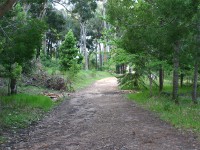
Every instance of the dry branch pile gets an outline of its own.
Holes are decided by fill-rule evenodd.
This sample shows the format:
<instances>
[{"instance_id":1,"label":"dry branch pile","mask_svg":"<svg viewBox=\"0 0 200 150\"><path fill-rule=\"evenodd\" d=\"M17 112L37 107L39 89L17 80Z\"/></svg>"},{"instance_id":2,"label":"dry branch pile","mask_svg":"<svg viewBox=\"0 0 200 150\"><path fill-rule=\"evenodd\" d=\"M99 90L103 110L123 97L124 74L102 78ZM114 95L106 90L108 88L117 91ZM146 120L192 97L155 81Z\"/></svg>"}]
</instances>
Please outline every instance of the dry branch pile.
<instances>
[{"instance_id":1,"label":"dry branch pile","mask_svg":"<svg viewBox=\"0 0 200 150\"><path fill-rule=\"evenodd\" d=\"M65 79L62 77L55 75L49 75L45 72L44 71L40 71L38 72L37 72L28 77L23 77L23 78L25 85L30 85L40 87L45 87L49 89L58 90L66 91L70 90L67 88L70 87L71 82L70 81Z\"/></svg>"}]
</instances>

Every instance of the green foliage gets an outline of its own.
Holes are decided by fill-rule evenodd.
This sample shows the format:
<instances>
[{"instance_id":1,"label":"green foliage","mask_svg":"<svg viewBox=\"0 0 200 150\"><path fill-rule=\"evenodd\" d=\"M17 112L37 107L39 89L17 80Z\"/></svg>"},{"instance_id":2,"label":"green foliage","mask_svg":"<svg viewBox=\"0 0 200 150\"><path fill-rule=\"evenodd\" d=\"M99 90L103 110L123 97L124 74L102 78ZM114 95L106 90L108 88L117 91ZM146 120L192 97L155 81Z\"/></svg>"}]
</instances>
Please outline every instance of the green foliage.
<instances>
[{"instance_id":1,"label":"green foliage","mask_svg":"<svg viewBox=\"0 0 200 150\"><path fill-rule=\"evenodd\" d=\"M19 78L22 72L22 67L16 63L13 65L12 64L11 78L17 79L18 78Z\"/></svg>"},{"instance_id":2,"label":"green foliage","mask_svg":"<svg viewBox=\"0 0 200 150\"><path fill-rule=\"evenodd\" d=\"M41 57L41 62L44 66L45 67L54 69L58 69L59 64L59 60L51 59L45 56L43 55L45 54L41 55L40 59Z\"/></svg>"},{"instance_id":3,"label":"green foliage","mask_svg":"<svg viewBox=\"0 0 200 150\"><path fill-rule=\"evenodd\" d=\"M115 31L118 38L114 44L115 48L119 52L114 52L121 54L116 57L116 62L127 62L133 65L135 71L141 76L148 76L151 84L151 74L162 70L166 71L174 71L173 99L177 99L178 83L178 73L185 74L189 71L192 71L195 63L198 64L199 56L199 46L200 41L199 38L200 34L199 21L200 16L199 11L200 1L189 0L185 1L179 0L169 0L165 1L161 0L149 1L129 1L125 0L121 1L115 0L108 0L107 11L107 20L115 27ZM160 90L162 90L162 83L160 79ZM126 53L119 51L119 49L125 50ZM130 83L127 79L127 87ZM162 80L161 73L160 71L160 77Z\"/></svg>"},{"instance_id":4,"label":"green foliage","mask_svg":"<svg viewBox=\"0 0 200 150\"><path fill-rule=\"evenodd\" d=\"M84 22L88 20L94 16L94 13L97 7L97 4L95 0L70 0L69 2L74 5L73 13L76 13L80 15L80 18L81 22Z\"/></svg>"},{"instance_id":5,"label":"green foliage","mask_svg":"<svg viewBox=\"0 0 200 150\"><path fill-rule=\"evenodd\" d=\"M62 44L60 48L60 62L61 70L66 71L72 70L75 74L75 68L76 69L80 68L77 66L75 66L81 63L81 60L82 58L78 52L78 50L76 46L76 40L73 34L72 30L70 30L67 35L66 34L65 40ZM77 71L79 70L76 70Z\"/></svg>"},{"instance_id":6,"label":"green foliage","mask_svg":"<svg viewBox=\"0 0 200 150\"><path fill-rule=\"evenodd\" d=\"M1 61L1 62L6 69L9 70L13 64L17 63L22 66L22 67L26 65L26 62L30 61L34 56L36 48L41 45L42 35L42 34L44 31L44 23L38 20L30 20L25 24L23 24L19 23L20 28L12 33L9 43L5 43L7 44L3 47L6 47L0 55Z\"/></svg>"},{"instance_id":7,"label":"green foliage","mask_svg":"<svg viewBox=\"0 0 200 150\"><path fill-rule=\"evenodd\" d=\"M140 76L136 73L129 73L118 77L119 87L120 85L121 89L125 90L129 89L127 90L140 89L145 89L143 88L147 89L146 85L144 81L144 77L142 76Z\"/></svg>"}]
</instances>

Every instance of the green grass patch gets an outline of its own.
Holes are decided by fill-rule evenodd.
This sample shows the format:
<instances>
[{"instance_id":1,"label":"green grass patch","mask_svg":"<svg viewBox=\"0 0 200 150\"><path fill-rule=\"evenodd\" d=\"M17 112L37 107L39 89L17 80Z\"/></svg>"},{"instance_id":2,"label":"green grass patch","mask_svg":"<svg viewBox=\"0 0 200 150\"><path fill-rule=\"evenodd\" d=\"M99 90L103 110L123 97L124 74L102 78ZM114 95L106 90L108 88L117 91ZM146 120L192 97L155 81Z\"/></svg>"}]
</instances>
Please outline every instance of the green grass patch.
<instances>
[{"instance_id":1,"label":"green grass patch","mask_svg":"<svg viewBox=\"0 0 200 150\"><path fill-rule=\"evenodd\" d=\"M50 98L43 96L38 95L38 96L29 95L23 94L19 94L17 95L9 96L5 96L0 98L0 136L4 129L14 131L20 128L24 128L31 124L32 122L37 121L40 119L43 114L51 109L55 104Z\"/></svg>"},{"instance_id":2,"label":"green grass patch","mask_svg":"<svg viewBox=\"0 0 200 150\"><path fill-rule=\"evenodd\" d=\"M75 90L83 89L84 88L91 84L97 80L99 80L107 77L111 77L112 75L110 73L101 71L97 71L91 70L85 71L81 70L73 80L73 86Z\"/></svg>"},{"instance_id":3,"label":"green grass patch","mask_svg":"<svg viewBox=\"0 0 200 150\"><path fill-rule=\"evenodd\" d=\"M129 99L133 100L146 109L150 110L157 113L159 115L161 119L166 121L178 128L191 129L196 132L199 133L200 133L200 105L193 105L191 100L189 98L185 97L181 97L180 100L180 105L175 105L174 103L170 98L161 96L149 97L149 93L148 91L144 91L142 92L141 92L133 94L129 94L128 97Z\"/></svg>"}]
</instances>

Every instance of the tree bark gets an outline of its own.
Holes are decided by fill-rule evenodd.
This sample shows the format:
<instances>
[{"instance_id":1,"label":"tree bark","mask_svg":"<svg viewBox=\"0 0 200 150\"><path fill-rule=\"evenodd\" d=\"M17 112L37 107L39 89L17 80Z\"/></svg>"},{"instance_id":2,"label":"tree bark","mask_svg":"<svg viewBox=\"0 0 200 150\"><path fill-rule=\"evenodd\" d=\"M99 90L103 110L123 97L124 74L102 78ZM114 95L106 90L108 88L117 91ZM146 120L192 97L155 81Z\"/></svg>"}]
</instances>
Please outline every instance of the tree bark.
<instances>
[{"instance_id":1,"label":"tree bark","mask_svg":"<svg viewBox=\"0 0 200 150\"><path fill-rule=\"evenodd\" d=\"M175 42L174 48L173 61L174 68L173 73L173 86L172 99L176 102L174 103L179 104L178 97L178 87L179 83L178 85L179 75L179 59L180 45L180 41L176 41L178 42Z\"/></svg>"},{"instance_id":2,"label":"tree bark","mask_svg":"<svg viewBox=\"0 0 200 150\"><path fill-rule=\"evenodd\" d=\"M105 64L107 61L107 44L105 43L103 43L103 50L104 56L103 54L104 59L103 57ZM103 18L106 18L106 0L103 0L103 8L102 12ZM104 19L103 24L104 30L107 30L107 23ZM107 40L106 38L105 40Z\"/></svg>"},{"instance_id":3,"label":"tree bark","mask_svg":"<svg viewBox=\"0 0 200 150\"><path fill-rule=\"evenodd\" d=\"M7 12L12 9L13 5L18 1L16 0L7 0L4 4L0 6L0 17L1 17Z\"/></svg>"},{"instance_id":4,"label":"tree bark","mask_svg":"<svg viewBox=\"0 0 200 150\"><path fill-rule=\"evenodd\" d=\"M17 79L11 78L10 81L10 86L11 94L17 94Z\"/></svg>"},{"instance_id":5,"label":"tree bark","mask_svg":"<svg viewBox=\"0 0 200 150\"><path fill-rule=\"evenodd\" d=\"M164 80L164 74L163 76L164 72L162 66L160 66L159 73L159 92L162 92L163 88Z\"/></svg>"},{"instance_id":6,"label":"tree bark","mask_svg":"<svg viewBox=\"0 0 200 150\"><path fill-rule=\"evenodd\" d=\"M198 60L196 60L194 68L194 75L193 84L192 99L194 104L195 104L199 103L197 101L197 93L198 79L198 67L199 69L198 64Z\"/></svg>"},{"instance_id":7,"label":"tree bark","mask_svg":"<svg viewBox=\"0 0 200 150\"><path fill-rule=\"evenodd\" d=\"M153 80L151 74L149 74L148 78L149 76L149 90L150 94L149 92L151 98L153 95L152 90L152 86Z\"/></svg>"},{"instance_id":8,"label":"tree bark","mask_svg":"<svg viewBox=\"0 0 200 150\"><path fill-rule=\"evenodd\" d=\"M85 70L88 70L88 53L86 47L86 28L85 23L81 23L82 29L83 36L82 34L83 38L83 48L85 60Z\"/></svg>"},{"instance_id":9,"label":"tree bark","mask_svg":"<svg viewBox=\"0 0 200 150\"><path fill-rule=\"evenodd\" d=\"M40 53L41 49L39 46L36 50L36 60L40 57Z\"/></svg>"},{"instance_id":10,"label":"tree bark","mask_svg":"<svg viewBox=\"0 0 200 150\"><path fill-rule=\"evenodd\" d=\"M200 22L198 18L197 25L197 27L198 31L196 37L196 47L197 49L195 55L194 53L195 63L194 70L193 85L192 96L192 100L194 104L198 104L197 97L198 80L198 76L199 64L200 46L199 48L200 44ZM199 14L198 17L199 19L200 18Z\"/></svg>"},{"instance_id":11,"label":"tree bark","mask_svg":"<svg viewBox=\"0 0 200 150\"><path fill-rule=\"evenodd\" d=\"M184 74L182 73L181 72L180 79L180 86L183 87Z\"/></svg>"},{"instance_id":12,"label":"tree bark","mask_svg":"<svg viewBox=\"0 0 200 150\"><path fill-rule=\"evenodd\" d=\"M103 64L103 59L101 47L101 44L99 42L99 60L100 66L99 64L99 69L102 70Z\"/></svg>"},{"instance_id":13,"label":"tree bark","mask_svg":"<svg viewBox=\"0 0 200 150\"><path fill-rule=\"evenodd\" d=\"M98 70L98 50L97 46L98 48L98 43L96 43L97 47L96 45L96 70Z\"/></svg>"}]
</instances>

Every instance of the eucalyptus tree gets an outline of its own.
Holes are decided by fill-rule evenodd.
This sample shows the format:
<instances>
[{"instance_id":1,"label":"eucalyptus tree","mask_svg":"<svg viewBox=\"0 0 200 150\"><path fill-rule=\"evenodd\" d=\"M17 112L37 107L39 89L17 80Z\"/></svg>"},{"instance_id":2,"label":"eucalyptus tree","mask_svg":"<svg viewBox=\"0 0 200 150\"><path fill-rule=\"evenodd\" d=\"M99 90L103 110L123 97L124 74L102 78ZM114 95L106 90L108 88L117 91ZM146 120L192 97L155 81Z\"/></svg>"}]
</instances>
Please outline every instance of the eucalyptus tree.
<instances>
[{"instance_id":1,"label":"eucalyptus tree","mask_svg":"<svg viewBox=\"0 0 200 150\"><path fill-rule=\"evenodd\" d=\"M96 0L69 0L69 1L73 6L73 10L72 12L78 15L78 20L79 18L81 32L80 35L80 45L82 53L84 53L85 61L85 70L88 70L88 54L86 46L86 41L87 31L86 27L87 21L93 17L94 15L95 9L96 11L97 5Z\"/></svg>"}]
</instances>

